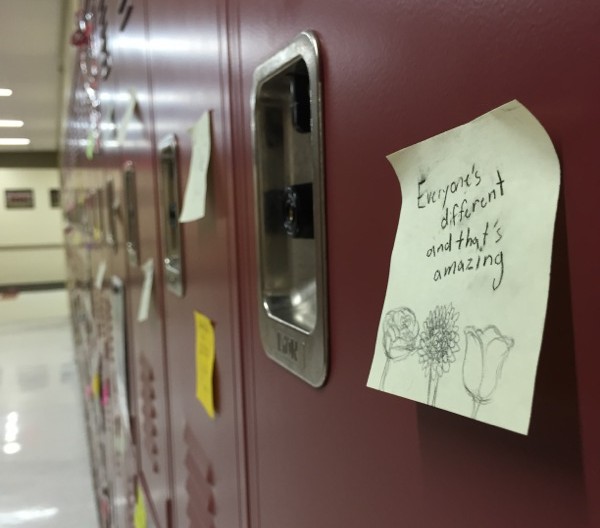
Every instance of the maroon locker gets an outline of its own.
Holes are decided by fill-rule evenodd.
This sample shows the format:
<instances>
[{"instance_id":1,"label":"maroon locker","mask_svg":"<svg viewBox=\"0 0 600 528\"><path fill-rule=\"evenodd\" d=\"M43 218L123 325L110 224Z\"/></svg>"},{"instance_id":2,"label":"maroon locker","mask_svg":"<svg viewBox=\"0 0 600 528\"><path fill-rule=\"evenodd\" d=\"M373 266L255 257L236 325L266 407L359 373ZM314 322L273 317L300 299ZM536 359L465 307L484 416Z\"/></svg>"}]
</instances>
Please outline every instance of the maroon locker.
<instances>
[{"instance_id":1,"label":"maroon locker","mask_svg":"<svg viewBox=\"0 0 600 528\"><path fill-rule=\"evenodd\" d=\"M235 233L233 219L233 192L236 184L232 170L229 119L228 57L225 4L216 0L197 2L186 0L178 3L176 8L165 2L153 0L148 2L149 40L155 123L155 140L159 151L165 138L174 137L177 145L179 212L190 167L191 147L190 130L204 112L210 112L212 149L209 169L205 218L180 225L182 260L182 294L173 293L165 280L165 327L170 381L172 458L174 487L173 526L247 527L245 498L244 449L241 408L241 386ZM196 397L196 372L194 310L202 313L213 322L216 340L216 363L214 377L216 415L213 421ZM170 245L165 238L166 229L162 229L162 252L167 256ZM164 185L164 174L158 169L159 186Z\"/></svg>"},{"instance_id":2,"label":"maroon locker","mask_svg":"<svg viewBox=\"0 0 600 528\"><path fill-rule=\"evenodd\" d=\"M596 254L589 241L599 226L593 203L595 182L588 192L581 192L596 167L594 152L600 136L597 96L600 90L598 23L600 8L587 2L421 2L397 0L373 3L300 1L279 3L261 0L231 1L231 21L233 70L242 78L232 77L236 112L232 124L235 148L243 352L248 440L249 502L252 526L266 528L321 526L453 526L474 527L536 526L569 527L600 526L598 503L600 487L599 429L595 415L597 356L594 350L594 302L599 295ZM401 201L397 180L384 156L468 121L514 98L526 105L548 130L560 157L563 177L554 248L549 304L529 436L521 436L366 388ZM327 384L315 390L267 358L259 337L250 111L253 69L307 28L315 30L321 45L328 252L330 367Z\"/></svg>"},{"instance_id":3,"label":"maroon locker","mask_svg":"<svg viewBox=\"0 0 600 528\"><path fill-rule=\"evenodd\" d=\"M148 515L155 517L158 527L167 527L170 496L168 389L164 349L164 311L160 267L161 259L158 247L158 220L157 213L151 90L149 84L145 3L140 1L127 1L108 4L112 30L109 44L113 65L111 76L116 90L111 93L104 111L114 108L114 121L116 128L111 145L120 152L120 160L118 164L111 160L111 167L130 172L135 187L137 216L138 258L128 262L126 289L129 307L131 346L129 350L129 374L132 392L131 400L135 419L133 431L138 462L139 482L146 492ZM154 262L154 276L151 300L147 321L138 322L137 317L144 279L143 264L150 260ZM135 99L135 109L128 125L125 118L132 93ZM120 138L118 130L124 127L126 131Z\"/></svg>"},{"instance_id":4,"label":"maroon locker","mask_svg":"<svg viewBox=\"0 0 600 528\"><path fill-rule=\"evenodd\" d=\"M118 165L110 156L90 163L74 162L89 169L88 188L98 184L93 167L120 167L121 161L132 160L138 186L140 261L155 259L155 287L149 322L134 322L142 281L141 268L130 265L128 282L138 413L138 454L149 508L162 528L169 526L169 477L173 476L172 526L248 526L267 528L318 526L524 526L599 527L600 455L596 452L600 434L595 418L594 306L599 293L594 249L587 250L599 219L593 212L594 184L586 192L582 180L592 175L598 131L600 74L597 69L599 8L583 2L500 1L489 4L384 0L376 5L305 0L280 4L263 0L178 3L176 8L158 0L130 1L109 3L114 24L112 96L123 99L116 108L115 122L123 116L128 88L138 90L138 108ZM559 154L563 176L556 228L547 319L529 436L524 437L366 388L402 196L385 155L463 123L515 97L525 104L547 129ZM259 334L257 264L250 117L253 70L305 29L315 30L321 49L327 222L329 371L325 386L316 390L267 358ZM181 193L190 162L189 129L205 110L212 110L213 146L206 219L183 226L184 297L175 296L163 285L160 241L157 145L169 134L177 134ZM217 337L217 420L210 421L195 396L193 310L199 310L213 320ZM103 256L93 251L92 274Z\"/></svg>"}]
</instances>

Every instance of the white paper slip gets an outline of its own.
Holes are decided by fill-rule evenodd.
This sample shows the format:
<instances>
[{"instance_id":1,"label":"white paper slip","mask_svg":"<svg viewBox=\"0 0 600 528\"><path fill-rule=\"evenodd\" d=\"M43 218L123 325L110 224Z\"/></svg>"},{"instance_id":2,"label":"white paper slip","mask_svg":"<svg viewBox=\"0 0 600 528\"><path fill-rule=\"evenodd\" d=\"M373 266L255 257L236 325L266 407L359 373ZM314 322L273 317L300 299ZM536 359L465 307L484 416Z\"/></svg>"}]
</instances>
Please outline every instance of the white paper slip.
<instances>
[{"instance_id":1,"label":"white paper slip","mask_svg":"<svg viewBox=\"0 0 600 528\"><path fill-rule=\"evenodd\" d=\"M128 91L129 97L125 111L123 116L118 126L117 139L118 145L123 147L125 140L126 136L137 105L137 94L134 88L130 88Z\"/></svg>"},{"instance_id":2,"label":"white paper slip","mask_svg":"<svg viewBox=\"0 0 600 528\"><path fill-rule=\"evenodd\" d=\"M128 428L130 423L128 399L127 366L126 318L124 283L117 275L111 278L112 293L111 304L113 346L115 371L116 377L116 394L117 404L124 424Z\"/></svg>"},{"instance_id":3,"label":"white paper slip","mask_svg":"<svg viewBox=\"0 0 600 528\"><path fill-rule=\"evenodd\" d=\"M389 279L367 386L524 434L528 432L537 369L547 306L554 224L560 183L560 166L550 138L536 118L521 104L514 100L473 121L388 156L402 187L402 208L390 264Z\"/></svg>"},{"instance_id":4,"label":"white paper slip","mask_svg":"<svg viewBox=\"0 0 600 528\"><path fill-rule=\"evenodd\" d=\"M102 288L106 271L107 267L107 264L104 260L99 263L96 274L95 281L95 288L100 290Z\"/></svg>"},{"instance_id":5,"label":"white paper slip","mask_svg":"<svg viewBox=\"0 0 600 528\"><path fill-rule=\"evenodd\" d=\"M180 223L190 222L204 217L206 206L207 176L211 150L210 119L210 112L205 112L193 127L190 132L192 140L192 151L189 172L184 197L182 210L179 220Z\"/></svg>"},{"instance_id":6,"label":"white paper slip","mask_svg":"<svg viewBox=\"0 0 600 528\"><path fill-rule=\"evenodd\" d=\"M148 318L153 285L154 267L154 263L153 259L148 259L142 266L144 277L138 310L137 318L138 322L145 322Z\"/></svg>"}]
</instances>

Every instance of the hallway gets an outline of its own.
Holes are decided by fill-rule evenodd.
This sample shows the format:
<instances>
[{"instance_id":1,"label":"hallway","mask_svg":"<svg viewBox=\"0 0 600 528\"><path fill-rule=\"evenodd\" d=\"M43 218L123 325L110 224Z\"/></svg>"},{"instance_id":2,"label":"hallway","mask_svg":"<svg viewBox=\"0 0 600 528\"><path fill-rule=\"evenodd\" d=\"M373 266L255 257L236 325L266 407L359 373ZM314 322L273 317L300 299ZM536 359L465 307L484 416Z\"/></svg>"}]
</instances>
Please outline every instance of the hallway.
<instances>
[{"instance_id":1,"label":"hallway","mask_svg":"<svg viewBox=\"0 0 600 528\"><path fill-rule=\"evenodd\" d=\"M66 294L64 290L21 293L15 297L0 298L0 444L0 527L23 526L29 528L92 528L98 525L94 504L80 388L74 357Z\"/></svg>"}]
</instances>

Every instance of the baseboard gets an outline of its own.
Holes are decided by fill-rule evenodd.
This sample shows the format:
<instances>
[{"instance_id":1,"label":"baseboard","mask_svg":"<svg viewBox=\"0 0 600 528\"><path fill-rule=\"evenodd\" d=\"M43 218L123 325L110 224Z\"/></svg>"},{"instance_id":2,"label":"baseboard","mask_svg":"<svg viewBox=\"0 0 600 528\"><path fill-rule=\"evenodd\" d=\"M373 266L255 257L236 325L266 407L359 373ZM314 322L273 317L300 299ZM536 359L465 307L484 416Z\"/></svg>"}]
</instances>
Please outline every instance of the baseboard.
<instances>
[{"instance_id":1,"label":"baseboard","mask_svg":"<svg viewBox=\"0 0 600 528\"><path fill-rule=\"evenodd\" d=\"M0 292L1 294L26 292L51 290L64 289L66 288L66 282L57 282L32 283L28 284L16 284L0 285Z\"/></svg>"}]
</instances>

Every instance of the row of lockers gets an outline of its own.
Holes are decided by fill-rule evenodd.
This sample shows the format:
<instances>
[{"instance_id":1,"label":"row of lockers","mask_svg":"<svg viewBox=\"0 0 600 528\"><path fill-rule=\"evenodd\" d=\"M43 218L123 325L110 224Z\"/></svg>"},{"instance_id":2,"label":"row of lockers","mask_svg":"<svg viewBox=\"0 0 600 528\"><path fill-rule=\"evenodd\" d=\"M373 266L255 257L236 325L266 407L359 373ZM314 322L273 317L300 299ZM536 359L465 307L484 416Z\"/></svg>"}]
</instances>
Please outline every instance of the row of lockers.
<instances>
[{"instance_id":1,"label":"row of lockers","mask_svg":"<svg viewBox=\"0 0 600 528\"><path fill-rule=\"evenodd\" d=\"M79 366L83 382L96 489L103 526L263 528L434 526L495 527L516 526L599 527L600 461L598 446L595 319L598 294L595 197L595 144L600 140L598 7L585 2L419 2L411 0L345 1L181 0L174 4L153 0L85 0L73 41L78 47L62 170L71 300ZM528 106L549 131L561 159L563 181L555 236L548 312L529 436L517 435L366 388L401 201L398 185L385 155L467 121L515 97ZM190 129L206 111L211 115L211 148L204 218L180 225L172 203L180 203L190 171L193 143ZM197 398L196 311L209 318L215 335L214 418ZM309 219L302 208L289 208L304 196L303 180L284 181L288 196L255 190L254 173L260 163L297 169L306 163L314 179ZM294 333L265 336L265 291L276 319L319 341L300 368L296 366ZM300 40L302 62L267 62L305 30L314 31ZM277 302L279 289L308 295L307 312L292 312ZM284 248L267 239L270 221L287 231ZM285 205L282 217L271 214L270 199ZM150 282L152 289L144 318L138 315ZM259 159L256 155L265 144L272 154ZM261 72L267 71L269 83L256 84ZM269 337L279 349L269 354Z\"/></svg>"}]
</instances>

